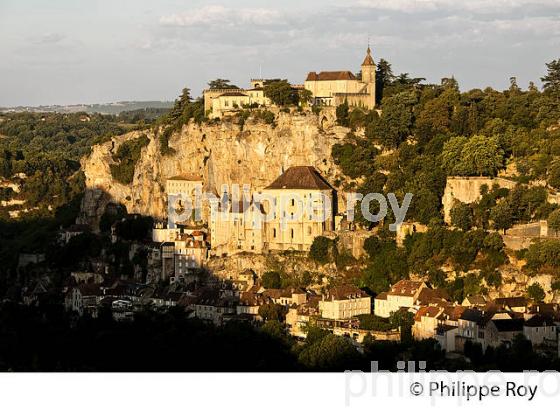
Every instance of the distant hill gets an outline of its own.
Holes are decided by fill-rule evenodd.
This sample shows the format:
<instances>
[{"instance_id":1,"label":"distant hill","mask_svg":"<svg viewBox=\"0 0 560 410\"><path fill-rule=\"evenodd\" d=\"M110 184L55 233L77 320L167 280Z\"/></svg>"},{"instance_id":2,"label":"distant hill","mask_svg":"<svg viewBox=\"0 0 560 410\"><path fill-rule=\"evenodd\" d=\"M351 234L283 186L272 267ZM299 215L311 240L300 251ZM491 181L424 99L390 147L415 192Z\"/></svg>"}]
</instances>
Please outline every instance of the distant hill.
<instances>
[{"instance_id":1,"label":"distant hill","mask_svg":"<svg viewBox=\"0 0 560 410\"><path fill-rule=\"evenodd\" d=\"M123 102L118 102L102 104L86 104L64 105L50 105L30 107L31 106L4 107L0 107L0 112L53 112L68 113L83 112L90 113L111 114L116 115L122 112L129 111L142 110L149 108L167 109L173 106L173 101L121 101Z\"/></svg>"}]
</instances>

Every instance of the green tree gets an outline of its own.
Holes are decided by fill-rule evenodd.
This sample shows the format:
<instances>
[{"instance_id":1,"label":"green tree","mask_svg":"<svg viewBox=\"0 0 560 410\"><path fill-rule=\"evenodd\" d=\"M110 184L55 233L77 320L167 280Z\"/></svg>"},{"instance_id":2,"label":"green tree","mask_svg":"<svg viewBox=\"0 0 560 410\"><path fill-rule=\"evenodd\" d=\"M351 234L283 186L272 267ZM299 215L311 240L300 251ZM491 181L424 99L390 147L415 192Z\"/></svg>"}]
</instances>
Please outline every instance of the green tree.
<instances>
[{"instance_id":1,"label":"green tree","mask_svg":"<svg viewBox=\"0 0 560 410\"><path fill-rule=\"evenodd\" d=\"M560 189L560 161L555 161L549 166L547 176L547 183L552 187L558 189Z\"/></svg>"},{"instance_id":2,"label":"green tree","mask_svg":"<svg viewBox=\"0 0 560 410\"><path fill-rule=\"evenodd\" d=\"M409 343L413 341L412 334L412 326L414 323L414 316L411 312L399 310L391 313L389 320L392 326L400 328L401 336L401 341L404 343Z\"/></svg>"},{"instance_id":3,"label":"green tree","mask_svg":"<svg viewBox=\"0 0 560 410\"><path fill-rule=\"evenodd\" d=\"M210 89L238 89L239 87L230 83L230 81L231 80L218 78L209 82L208 85Z\"/></svg>"},{"instance_id":4,"label":"green tree","mask_svg":"<svg viewBox=\"0 0 560 410\"><path fill-rule=\"evenodd\" d=\"M497 175L498 170L502 168L504 160L503 153L495 137L488 138L484 136L476 135L468 140L464 145L461 157L461 169L467 170L468 175L481 175L493 176Z\"/></svg>"},{"instance_id":5,"label":"green tree","mask_svg":"<svg viewBox=\"0 0 560 410\"><path fill-rule=\"evenodd\" d=\"M171 122L175 121L181 117L187 107L191 104L192 100L190 93L190 88L184 87L180 96L177 100L176 99L172 110L169 112L168 117Z\"/></svg>"},{"instance_id":6,"label":"green tree","mask_svg":"<svg viewBox=\"0 0 560 410\"><path fill-rule=\"evenodd\" d=\"M298 92L293 90L290 84L287 80L273 80L275 81L266 82L264 85L264 95L267 97L275 104L282 107L284 106L295 105L298 103Z\"/></svg>"},{"instance_id":7,"label":"green tree","mask_svg":"<svg viewBox=\"0 0 560 410\"><path fill-rule=\"evenodd\" d=\"M546 295L543 289L539 283L534 283L528 287L527 290L527 295L528 297L536 302L542 302L544 299Z\"/></svg>"},{"instance_id":8,"label":"green tree","mask_svg":"<svg viewBox=\"0 0 560 410\"><path fill-rule=\"evenodd\" d=\"M493 222L494 229L501 230L504 232L512 226L513 222L512 208L507 200L502 200L494 206L490 213L490 218Z\"/></svg>"},{"instance_id":9,"label":"green tree","mask_svg":"<svg viewBox=\"0 0 560 410\"><path fill-rule=\"evenodd\" d=\"M336 107L336 112L337 122L339 125L347 127L349 124L349 106L347 101L345 100L343 103Z\"/></svg>"},{"instance_id":10,"label":"green tree","mask_svg":"<svg viewBox=\"0 0 560 410\"><path fill-rule=\"evenodd\" d=\"M555 231L556 236L558 234L557 233L560 229L560 209L556 209L550 213L547 220L548 226L551 230Z\"/></svg>"},{"instance_id":11,"label":"green tree","mask_svg":"<svg viewBox=\"0 0 560 410\"><path fill-rule=\"evenodd\" d=\"M380 104L382 100L384 94L384 90L391 85L395 77L392 71L391 63L382 58L378 62L376 68L376 104Z\"/></svg>"},{"instance_id":12,"label":"green tree","mask_svg":"<svg viewBox=\"0 0 560 410\"><path fill-rule=\"evenodd\" d=\"M543 83L543 88L545 91L557 96L557 98L560 94L560 59L557 59L545 64L547 68L547 73L544 77L540 78Z\"/></svg>"},{"instance_id":13,"label":"green tree","mask_svg":"<svg viewBox=\"0 0 560 410\"><path fill-rule=\"evenodd\" d=\"M473 224L473 212L471 206L462 202L457 201L453 207L450 212L451 220L452 225L466 232L472 228Z\"/></svg>"},{"instance_id":14,"label":"green tree","mask_svg":"<svg viewBox=\"0 0 560 410\"><path fill-rule=\"evenodd\" d=\"M298 357L299 362L308 369L317 371L326 370L334 371L347 369L357 365L361 358L361 356L351 342L346 338L329 334L310 346L302 350Z\"/></svg>"},{"instance_id":15,"label":"green tree","mask_svg":"<svg viewBox=\"0 0 560 410\"><path fill-rule=\"evenodd\" d=\"M315 237L311 246L309 255L312 259L321 264L325 264L333 260L333 255L334 245L333 241L323 236Z\"/></svg>"},{"instance_id":16,"label":"green tree","mask_svg":"<svg viewBox=\"0 0 560 410\"><path fill-rule=\"evenodd\" d=\"M268 271L263 274L262 279L262 283L265 288L270 289L277 289L281 288L281 276L279 272L275 271Z\"/></svg>"},{"instance_id":17,"label":"green tree","mask_svg":"<svg viewBox=\"0 0 560 410\"><path fill-rule=\"evenodd\" d=\"M270 303L259 306L258 313L265 321L276 321L280 322L284 320L286 315L285 308L281 305L273 303Z\"/></svg>"}]
</instances>

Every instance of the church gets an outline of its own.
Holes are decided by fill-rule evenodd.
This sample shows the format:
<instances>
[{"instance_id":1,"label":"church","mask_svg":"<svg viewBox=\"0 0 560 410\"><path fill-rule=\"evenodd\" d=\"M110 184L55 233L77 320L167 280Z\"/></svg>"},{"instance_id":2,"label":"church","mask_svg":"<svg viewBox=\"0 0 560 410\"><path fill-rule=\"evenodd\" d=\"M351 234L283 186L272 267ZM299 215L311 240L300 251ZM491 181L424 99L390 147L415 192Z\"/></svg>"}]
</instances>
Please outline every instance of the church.
<instances>
[{"instance_id":1,"label":"church","mask_svg":"<svg viewBox=\"0 0 560 410\"><path fill-rule=\"evenodd\" d=\"M362 63L361 68L361 78L357 78L351 71L334 71L310 72L305 80L304 87L312 93L312 104L322 106L338 106L346 101L349 106L356 106L371 109L375 108L376 80L376 67L372 56L370 47L368 46L365 58Z\"/></svg>"}]
</instances>

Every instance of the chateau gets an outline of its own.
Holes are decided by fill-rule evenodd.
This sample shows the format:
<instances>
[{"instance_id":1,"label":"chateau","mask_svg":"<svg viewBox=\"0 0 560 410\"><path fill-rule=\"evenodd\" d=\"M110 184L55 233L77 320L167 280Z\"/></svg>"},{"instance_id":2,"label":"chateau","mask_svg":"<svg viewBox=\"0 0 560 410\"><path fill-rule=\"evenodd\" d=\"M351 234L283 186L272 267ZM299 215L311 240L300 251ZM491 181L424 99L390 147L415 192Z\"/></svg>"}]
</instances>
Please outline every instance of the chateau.
<instances>
[{"instance_id":1,"label":"chateau","mask_svg":"<svg viewBox=\"0 0 560 410\"><path fill-rule=\"evenodd\" d=\"M310 92L312 105L321 106L337 106L346 102L351 106L356 106L371 109L375 108L376 84L376 67L372 56L370 47L368 46L358 77L350 71L333 71L309 72L305 81L304 85L292 85L293 91L306 90ZM265 96L264 88L267 81L274 81L263 79L250 79L250 88L246 89L233 88L215 89L207 89L203 91L204 103L204 109L208 114L210 118L219 118L230 113L233 113L244 107L253 108L265 108L273 105L270 99Z\"/></svg>"}]
</instances>

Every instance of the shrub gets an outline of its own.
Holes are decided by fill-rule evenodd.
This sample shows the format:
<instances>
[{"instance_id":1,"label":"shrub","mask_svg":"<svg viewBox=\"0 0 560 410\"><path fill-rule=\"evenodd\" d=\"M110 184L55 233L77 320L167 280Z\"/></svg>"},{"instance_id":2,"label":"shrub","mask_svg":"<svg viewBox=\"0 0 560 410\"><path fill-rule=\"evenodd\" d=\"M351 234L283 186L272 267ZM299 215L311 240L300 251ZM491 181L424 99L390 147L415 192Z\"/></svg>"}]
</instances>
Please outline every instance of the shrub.
<instances>
[{"instance_id":1,"label":"shrub","mask_svg":"<svg viewBox=\"0 0 560 410\"><path fill-rule=\"evenodd\" d=\"M332 253L334 245L334 241L327 238L323 236L317 236L314 240L311 246L310 251L310 258L317 262L321 264L326 264L332 260Z\"/></svg>"},{"instance_id":2,"label":"shrub","mask_svg":"<svg viewBox=\"0 0 560 410\"><path fill-rule=\"evenodd\" d=\"M126 185L130 184L133 180L136 164L140 157L142 148L143 148L149 144L149 140L144 134L138 138L124 142L120 145L115 154L113 154L113 160L117 162L116 164L111 164L110 168L112 177L119 182Z\"/></svg>"},{"instance_id":3,"label":"shrub","mask_svg":"<svg viewBox=\"0 0 560 410\"><path fill-rule=\"evenodd\" d=\"M527 288L527 295L528 297L536 302L541 302L543 301L545 297L545 293L543 289L540 284L536 283L534 283Z\"/></svg>"}]
</instances>

